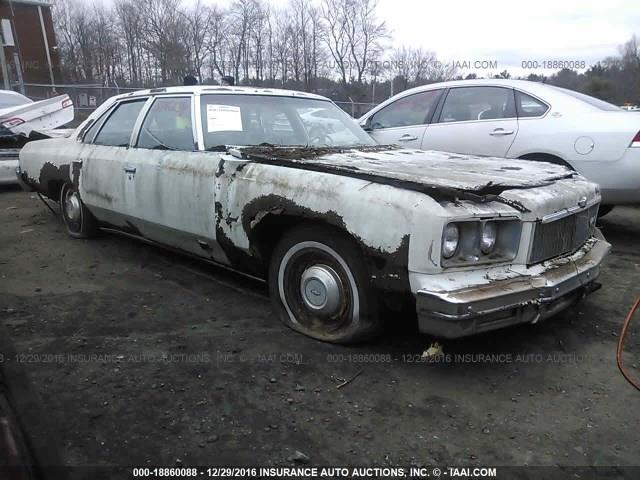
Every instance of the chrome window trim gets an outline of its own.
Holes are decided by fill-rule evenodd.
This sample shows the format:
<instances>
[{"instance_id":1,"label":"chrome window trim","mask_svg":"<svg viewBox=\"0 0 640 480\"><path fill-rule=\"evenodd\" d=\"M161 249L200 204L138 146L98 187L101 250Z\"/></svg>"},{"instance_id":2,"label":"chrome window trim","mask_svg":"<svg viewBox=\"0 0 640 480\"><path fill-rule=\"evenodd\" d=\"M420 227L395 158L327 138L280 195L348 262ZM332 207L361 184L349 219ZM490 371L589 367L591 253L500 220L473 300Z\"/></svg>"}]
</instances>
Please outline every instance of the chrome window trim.
<instances>
[{"instance_id":1,"label":"chrome window trim","mask_svg":"<svg viewBox=\"0 0 640 480\"><path fill-rule=\"evenodd\" d=\"M196 136L197 142L197 150L201 151L205 151L204 138L203 128L202 124L201 105L201 92L197 92L193 95L194 99L194 117L195 119L193 125L195 129Z\"/></svg>"},{"instance_id":2,"label":"chrome window trim","mask_svg":"<svg viewBox=\"0 0 640 480\"><path fill-rule=\"evenodd\" d=\"M136 148L137 143L140 132L141 126L150 108L153 103L155 98L152 96L148 97L139 114L134 125L130 138L129 147Z\"/></svg>"}]
</instances>

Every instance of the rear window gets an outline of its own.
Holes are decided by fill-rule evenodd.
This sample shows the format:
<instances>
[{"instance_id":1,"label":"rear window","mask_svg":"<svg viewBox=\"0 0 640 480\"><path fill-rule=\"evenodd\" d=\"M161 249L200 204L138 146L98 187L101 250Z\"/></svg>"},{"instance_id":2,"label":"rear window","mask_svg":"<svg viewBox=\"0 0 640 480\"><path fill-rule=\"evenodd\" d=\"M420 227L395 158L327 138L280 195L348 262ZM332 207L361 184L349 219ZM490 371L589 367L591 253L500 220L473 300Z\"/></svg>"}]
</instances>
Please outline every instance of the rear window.
<instances>
[{"instance_id":1,"label":"rear window","mask_svg":"<svg viewBox=\"0 0 640 480\"><path fill-rule=\"evenodd\" d=\"M95 144L107 146L117 146L124 147L128 146L133 129L139 113L147 99L141 99L133 101L119 104L106 120L96 137L94 141Z\"/></svg>"},{"instance_id":2,"label":"rear window","mask_svg":"<svg viewBox=\"0 0 640 480\"><path fill-rule=\"evenodd\" d=\"M594 97L571 90L559 87L551 86L550 87L560 91L570 96L601 110L606 111L619 111L623 110L620 107Z\"/></svg>"},{"instance_id":3,"label":"rear window","mask_svg":"<svg viewBox=\"0 0 640 480\"><path fill-rule=\"evenodd\" d=\"M364 145L371 145L375 143L360 127L355 121L333 103L325 100L279 96L226 94L201 95L201 117L205 148L210 150L229 145L242 146L270 145L277 146L297 146L342 147Z\"/></svg>"},{"instance_id":4,"label":"rear window","mask_svg":"<svg viewBox=\"0 0 640 480\"><path fill-rule=\"evenodd\" d=\"M539 117L544 115L549 108L546 104L535 98L529 95L519 91L516 91L516 108L518 117L523 118Z\"/></svg>"}]
</instances>

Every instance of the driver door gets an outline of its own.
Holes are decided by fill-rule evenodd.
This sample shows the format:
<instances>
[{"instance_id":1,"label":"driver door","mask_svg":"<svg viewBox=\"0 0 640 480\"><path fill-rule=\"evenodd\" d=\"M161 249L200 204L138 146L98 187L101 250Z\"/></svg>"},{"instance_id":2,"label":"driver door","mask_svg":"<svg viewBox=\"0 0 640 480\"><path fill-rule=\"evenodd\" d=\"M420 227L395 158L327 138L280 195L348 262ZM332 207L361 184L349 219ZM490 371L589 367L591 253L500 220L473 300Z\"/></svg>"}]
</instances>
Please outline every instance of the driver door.
<instances>
[{"instance_id":1,"label":"driver door","mask_svg":"<svg viewBox=\"0 0 640 480\"><path fill-rule=\"evenodd\" d=\"M83 201L99 220L107 224L122 227L126 225L126 217L131 209L126 200L130 193L130 185L128 170L131 157L130 140L138 117L148 97L142 97L118 102L92 125L84 136L78 158L82 165L82 172L80 176L79 189Z\"/></svg>"},{"instance_id":2,"label":"driver door","mask_svg":"<svg viewBox=\"0 0 640 480\"><path fill-rule=\"evenodd\" d=\"M373 114L367 121L366 128L373 139L380 144L394 144L410 148L421 148L423 137L428 128L429 121L443 91L439 90L429 90L402 97Z\"/></svg>"},{"instance_id":3,"label":"driver door","mask_svg":"<svg viewBox=\"0 0 640 480\"><path fill-rule=\"evenodd\" d=\"M128 166L132 186L127 202L130 220L141 236L196 255L219 261L225 258L215 240L214 189L214 176L220 160L218 155L197 150L193 94L158 95L148 103L142 113L137 135L134 139Z\"/></svg>"}]
</instances>

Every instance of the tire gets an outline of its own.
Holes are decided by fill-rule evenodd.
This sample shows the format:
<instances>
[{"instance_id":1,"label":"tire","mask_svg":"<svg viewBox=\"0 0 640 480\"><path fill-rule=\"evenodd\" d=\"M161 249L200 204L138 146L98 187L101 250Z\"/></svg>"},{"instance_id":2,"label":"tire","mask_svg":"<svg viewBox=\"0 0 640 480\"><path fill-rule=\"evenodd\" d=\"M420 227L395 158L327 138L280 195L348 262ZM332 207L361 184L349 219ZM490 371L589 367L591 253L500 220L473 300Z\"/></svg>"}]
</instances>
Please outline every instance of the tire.
<instances>
[{"instance_id":1,"label":"tire","mask_svg":"<svg viewBox=\"0 0 640 480\"><path fill-rule=\"evenodd\" d=\"M614 206L615 205L602 205L599 207L598 214L598 218L602 218L608 214L613 210Z\"/></svg>"},{"instance_id":2,"label":"tire","mask_svg":"<svg viewBox=\"0 0 640 480\"><path fill-rule=\"evenodd\" d=\"M63 220L69 235L74 238L88 238L97 234L97 223L94 216L91 214L82 201L76 188L70 184L64 184L61 190L59 201Z\"/></svg>"},{"instance_id":3,"label":"tire","mask_svg":"<svg viewBox=\"0 0 640 480\"><path fill-rule=\"evenodd\" d=\"M276 246L270 259L268 283L271 298L278 315L285 325L312 338L323 341L342 344L359 342L372 338L379 330L381 325L377 300L369 281L362 253L352 240L337 230L312 226L294 227L286 233Z\"/></svg>"}]
</instances>

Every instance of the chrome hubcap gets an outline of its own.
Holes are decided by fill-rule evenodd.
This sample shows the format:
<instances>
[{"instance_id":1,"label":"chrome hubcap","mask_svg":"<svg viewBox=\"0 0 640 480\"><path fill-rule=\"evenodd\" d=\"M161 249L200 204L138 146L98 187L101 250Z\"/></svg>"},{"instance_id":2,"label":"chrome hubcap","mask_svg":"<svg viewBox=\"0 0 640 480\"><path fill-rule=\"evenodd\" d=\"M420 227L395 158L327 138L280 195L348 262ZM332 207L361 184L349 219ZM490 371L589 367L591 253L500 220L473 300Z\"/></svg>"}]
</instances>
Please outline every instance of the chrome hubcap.
<instances>
[{"instance_id":1,"label":"chrome hubcap","mask_svg":"<svg viewBox=\"0 0 640 480\"><path fill-rule=\"evenodd\" d=\"M73 192L66 196L65 204L65 208L67 216L70 220L76 222L81 219L81 205L80 200L76 192Z\"/></svg>"},{"instance_id":2,"label":"chrome hubcap","mask_svg":"<svg viewBox=\"0 0 640 480\"><path fill-rule=\"evenodd\" d=\"M306 269L301 276L301 282L300 286L302 298L305 306L319 316L329 317L337 313L344 296L342 283L339 276L331 267L324 265L315 265Z\"/></svg>"}]
</instances>

